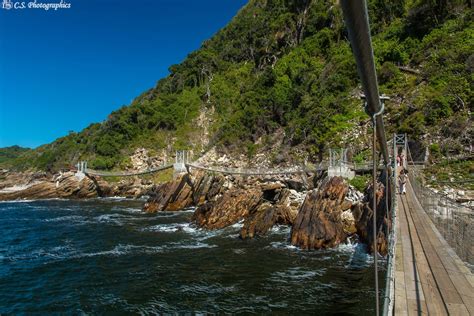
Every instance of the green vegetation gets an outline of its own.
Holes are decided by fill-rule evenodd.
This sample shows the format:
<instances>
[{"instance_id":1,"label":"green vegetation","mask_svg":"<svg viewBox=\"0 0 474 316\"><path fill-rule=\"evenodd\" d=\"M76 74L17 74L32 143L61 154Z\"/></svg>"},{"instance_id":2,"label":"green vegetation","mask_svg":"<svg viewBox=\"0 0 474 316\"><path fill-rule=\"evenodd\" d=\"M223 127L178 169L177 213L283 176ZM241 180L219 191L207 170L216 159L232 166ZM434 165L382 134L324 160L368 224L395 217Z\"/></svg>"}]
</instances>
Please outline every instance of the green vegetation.
<instances>
[{"instance_id":1,"label":"green vegetation","mask_svg":"<svg viewBox=\"0 0 474 316\"><path fill-rule=\"evenodd\" d=\"M349 180L349 184L353 186L358 190L362 192L366 189L368 183L371 178L372 177L368 174L364 174L366 175L356 175L353 179Z\"/></svg>"},{"instance_id":2,"label":"green vegetation","mask_svg":"<svg viewBox=\"0 0 474 316\"><path fill-rule=\"evenodd\" d=\"M23 154L31 150L31 149L18 146L12 146L10 147L0 148L0 165L4 165L9 163L8 162L13 160L17 158Z\"/></svg>"},{"instance_id":3,"label":"green vegetation","mask_svg":"<svg viewBox=\"0 0 474 316\"><path fill-rule=\"evenodd\" d=\"M424 174L428 183L429 184L434 187L438 187L447 186L472 190L474 190L474 161L471 157L470 159L452 160L443 159L435 165L430 166L424 170Z\"/></svg>"},{"instance_id":4,"label":"green vegetation","mask_svg":"<svg viewBox=\"0 0 474 316\"><path fill-rule=\"evenodd\" d=\"M139 146L155 151L183 149L206 150L201 113L208 113L209 145L253 157L262 146L254 144L258 139L284 131L281 151L292 152L289 148L297 148L308 155L310 162L316 162L332 147L352 147L357 153L365 149L364 139L350 134L368 121L357 96L360 90L354 59L347 41L341 11L336 1L294 0L251 0L231 22L178 65L171 65L169 76L158 81L157 85L136 98L131 104L111 113L103 123L93 124L79 133L72 133L40 148L0 160L0 164L20 168L57 169L67 167L81 159L89 161L90 167L97 169L120 169L128 163L126 158ZM393 98L386 106L388 132L402 132L429 145L432 138L451 140L429 148L440 156L462 152L473 137L472 119L470 115L473 111L472 72L474 68L474 28L471 10L466 1L417 0L393 2L370 0L369 5L375 55L381 91Z\"/></svg>"}]
</instances>

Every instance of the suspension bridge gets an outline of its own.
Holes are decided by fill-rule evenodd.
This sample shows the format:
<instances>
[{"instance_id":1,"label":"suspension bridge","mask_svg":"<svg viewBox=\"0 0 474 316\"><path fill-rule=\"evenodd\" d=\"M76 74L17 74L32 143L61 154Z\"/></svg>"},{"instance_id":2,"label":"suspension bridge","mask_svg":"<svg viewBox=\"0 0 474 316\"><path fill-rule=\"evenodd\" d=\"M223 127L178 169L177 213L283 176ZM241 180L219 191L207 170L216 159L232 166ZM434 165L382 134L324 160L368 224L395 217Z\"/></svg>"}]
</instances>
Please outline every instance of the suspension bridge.
<instances>
[{"instance_id":1,"label":"suspension bridge","mask_svg":"<svg viewBox=\"0 0 474 316\"><path fill-rule=\"evenodd\" d=\"M406 135L395 135L391 141L387 141L383 119L384 103L388 98L379 94L368 17L367 6L365 0L340 0L341 5L364 94L365 109L372 121L373 132L372 139L372 162L357 164L348 162L343 151L337 158L337 152L331 152L329 159L314 167L298 166L277 169L249 168L231 168L202 165L196 161L189 161L187 152L177 152L175 163L143 171L129 172L105 172L88 169L86 162L80 162L77 167L79 173L107 177L122 177L143 175L173 169L177 172L187 172L191 169L203 170L216 173L248 176L259 175L301 175L314 172L328 171L328 175L341 175L350 176L353 172L372 171L372 186L377 187L378 171L382 170L386 174L384 187L386 199L384 218L391 221L392 225L388 225L388 254L386 260L386 272L384 290L380 289L379 282L378 254L374 250L374 302L376 315L420 315L424 314L437 315L474 315L474 276L463 261L474 261L473 241L474 237L474 209L461 206L448 198L435 194L424 185L420 174L419 167L411 154ZM395 157L402 152L406 158L402 165L409 173L406 194L397 194L397 180L399 172ZM377 250L377 235L382 226L377 219L377 212L374 212L373 219L372 237ZM378 195L374 194L371 203L372 210L376 209ZM381 162L377 162L377 141L383 158Z\"/></svg>"}]
</instances>

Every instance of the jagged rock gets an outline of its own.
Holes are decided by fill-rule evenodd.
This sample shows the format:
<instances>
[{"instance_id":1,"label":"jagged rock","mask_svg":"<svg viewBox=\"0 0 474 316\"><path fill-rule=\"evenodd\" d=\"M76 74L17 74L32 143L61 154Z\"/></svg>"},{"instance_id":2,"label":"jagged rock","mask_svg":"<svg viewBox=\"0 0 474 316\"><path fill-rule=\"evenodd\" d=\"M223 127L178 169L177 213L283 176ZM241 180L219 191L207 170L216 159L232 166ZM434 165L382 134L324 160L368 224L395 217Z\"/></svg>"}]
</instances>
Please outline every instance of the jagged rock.
<instances>
[{"instance_id":1,"label":"jagged rock","mask_svg":"<svg viewBox=\"0 0 474 316\"><path fill-rule=\"evenodd\" d=\"M355 220L357 233L360 241L368 245L369 252L373 253L374 248L373 237L373 211L372 209L373 189L371 184L366 190L366 194L362 203L353 204L352 211ZM377 184L376 197L376 203L377 221L376 225L378 233L377 234L377 248L379 253L386 256L388 249L388 243L387 239L388 231L392 229L392 224L390 219L387 215L385 187L382 183L378 182ZM391 200L389 195L387 201Z\"/></svg>"},{"instance_id":2,"label":"jagged rock","mask_svg":"<svg viewBox=\"0 0 474 316\"><path fill-rule=\"evenodd\" d=\"M298 178L290 178L292 179L287 179L285 182L288 187L289 188L297 191L301 191L305 189L307 185L308 184L305 184L302 178L296 179Z\"/></svg>"},{"instance_id":3,"label":"jagged rock","mask_svg":"<svg viewBox=\"0 0 474 316\"><path fill-rule=\"evenodd\" d=\"M191 180L189 174L185 174L172 181L168 182L153 189L149 192L150 198L144 206L144 210L148 212L173 211L180 210L193 205L193 200Z\"/></svg>"},{"instance_id":4,"label":"jagged rock","mask_svg":"<svg viewBox=\"0 0 474 316\"><path fill-rule=\"evenodd\" d=\"M292 225L298 213L284 205L273 205L266 201L257 208L245 220L239 236L243 239L266 235L265 234L276 224L285 225Z\"/></svg>"},{"instance_id":5,"label":"jagged rock","mask_svg":"<svg viewBox=\"0 0 474 316\"><path fill-rule=\"evenodd\" d=\"M288 225L292 225L298 213L298 208L292 207L291 203L294 198L293 194L294 190L289 190L280 185L264 185L260 187L263 191L263 198L267 197L267 200L251 211L245 219L243 227L240 232L240 236L242 239L265 235L275 224Z\"/></svg>"},{"instance_id":6,"label":"jagged rock","mask_svg":"<svg viewBox=\"0 0 474 316\"><path fill-rule=\"evenodd\" d=\"M342 225L343 223L343 228L346 234L351 235L356 233L357 231L355 219L351 209L346 209L348 210L343 211L341 215Z\"/></svg>"},{"instance_id":7,"label":"jagged rock","mask_svg":"<svg viewBox=\"0 0 474 316\"><path fill-rule=\"evenodd\" d=\"M343 210L350 208L351 203L345 199L348 191L348 184L340 177L335 177L324 180L319 190L309 191L293 226L291 234L291 244L298 246L304 249L316 249L334 247L346 240L347 234L344 229L343 221L341 217Z\"/></svg>"},{"instance_id":8,"label":"jagged rock","mask_svg":"<svg viewBox=\"0 0 474 316\"><path fill-rule=\"evenodd\" d=\"M177 211L192 206L199 206L208 201L212 201L222 194L229 186L225 177L219 175L215 176L201 172L197 172L192 176L188 174L181 175L176 179L172 181L153 188L147 193L150 197L144 207L144 210L149 212L170 211Z\"/></svg>"},{"instance_id":9,"label":"jagged rock","mask_svg":"<svg viewBox=\"0 0 474 316\"><path fill-rule=\"evenodd\" d=\"M66 172L54 176L52 180L35 182L33 185L28 186L24 189L0 194L0 200L34 199L59 198L90 198L99 196L96 184L90 178L86 177L79 181L75 176L73 172Z\"/></svg>"},{"instance_id":10,"label":"jagged rock","mask_svg":"<svg viewBox=\"0 0 474 316\"><path fill-rule=\"evenodd\" d=\"M229 226L238 222L248 215L252 210L258 207L261 202L263 192L258 188L232 188L226 192L215 201L209 202L198 207L193 215L192 220L196 223L198 227L209 229L219 229Z\"/></svg>"},{"instance_id":11,"label":"jagged rock","mask_svg":"<svg viewBox=\"0 0 474 316\"><path fill-rule=\"evenodd\" d=\"M230 187L226 178L221 175L211 175L203 172L199 172L194 176L193 187L193 202L195 206L199 206L203 204L207 201L211 201L217 196Z\"/></svg>"},{"instance_id":12,"label":"jagged rock","mask_svg":"<svg viewBox=\"0 0 474 316\"><path fill-rule=\"evenodd\" d=\"M166 152L161 155L165 157L151 156L148 150L144 148L137 148L134 153L130 157L131 169L137 171L141 171L154 168L161 166L165 162L166 158Z\"/></svg>"}]
</instances>

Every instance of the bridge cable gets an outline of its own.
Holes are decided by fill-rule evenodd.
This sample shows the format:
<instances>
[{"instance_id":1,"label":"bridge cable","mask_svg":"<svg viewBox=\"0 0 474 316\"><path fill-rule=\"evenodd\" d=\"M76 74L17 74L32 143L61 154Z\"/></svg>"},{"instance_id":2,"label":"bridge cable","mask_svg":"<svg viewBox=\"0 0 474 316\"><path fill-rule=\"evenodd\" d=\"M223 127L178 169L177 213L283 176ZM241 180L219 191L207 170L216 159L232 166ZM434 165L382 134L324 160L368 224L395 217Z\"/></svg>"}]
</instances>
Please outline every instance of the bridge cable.
<instances>
[{"instance_id":1,"label":"bridge cable","mask_svg":"<svg viewBox=\"0 0 474 316\"><path fill-rule=\"evenodd\" d=\"M379 315L380 311L379 302L379 293L378 270L378 252L377 233L378 235L377 226L377 171L378 167L377 158L377 152L376 148L377 142L377 116L382 114L384 110L383 102L380 110L372 115L373 132L372 139L372 157L373 163L372 178L373 195L372 200L373 222L373 246L374 268L375 280L376 302L376 315Z\"/></svg>"}]
</instances>

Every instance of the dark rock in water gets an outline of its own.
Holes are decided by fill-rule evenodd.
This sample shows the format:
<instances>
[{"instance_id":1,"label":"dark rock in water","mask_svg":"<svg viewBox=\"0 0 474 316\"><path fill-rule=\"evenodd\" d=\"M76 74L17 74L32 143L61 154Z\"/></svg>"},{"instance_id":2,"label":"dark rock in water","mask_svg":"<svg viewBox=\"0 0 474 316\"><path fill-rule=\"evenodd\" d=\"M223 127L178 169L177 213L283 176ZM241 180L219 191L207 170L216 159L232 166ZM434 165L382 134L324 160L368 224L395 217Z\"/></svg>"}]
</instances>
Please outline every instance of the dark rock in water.
<instances>
[{"instance_id":1,"label":"dark rock in water","mask_svg":"<svg viewBox=\"0 0 474 316\"><path fill-rule=\"evenodd\" d=\"M144 206L144 210L148 212L175 211L180 210L193 205L193 196L191 180L189 174L185 174L172 181L171 181L154 188L149 192L150 198Z\"/></svg>"},{"instance_id":2,"label":"dark rock in water","mask_svg":"<svg viewBox=\"0 0 474 316\"><path fill-rule=\"evenodd\" d=\"M350 208L351 203L345 199L348 191L348 186L342 177L333 177L324 181L318 190L314 190L308 193L294 224L291 233L291 244L298 246L304 249L317 249L334 247L346 240L348 235L344 228L342 217L342 212Z\"/></svg>"},{"instance_id":3,"label":"dark rock in water","mask_svg":"<svg viewBox=\"0 0 474 316\"><path fill-rule=\"evenodd\" d=\"M239 235L242 239L251 238L265 235L275 224L286 225L292 225L298 213L289 207L284 205L272 205L271 203L265 202L257 208L245 219L244 224Z\"/></svg>"},{"instance_id":4,"label":"dark rock in water","mask_svg":"<svg viewBox=\"0 0 474 316\"><path fill-rule=\"evenodd\" d=\"M192 219L199 227L209 229L220 229L229 226L238 222L260 205L263 193L259 188L232 188L227 191L215 201L209 202L200 206L195 212Z\"/></svg>"},{"instance_id":5,"label":"dark rock in water","mask_svg":"<svg viewBox=\"0 0 474 316\"><path fill-rule=\"evenodd\" d=\"M355 219L357 232L360 241L368 245L369 252L373 253L374 249L373 234L373 217L372 202L374 190L372 186L369 186L366 190L366 195L364 201L353 206L352 211ZM377 248L379 253L386 256L388 249L388 240L387 242L388 231L392 229L392 224L390 219L387 215L385 202L390 200L390 195L386 200L385 191L385 186L378 182L377 185L377 190L375 191L376 197L377 227Z\"/></svg>"},{"instance_id":6,"label":"dark rock in water","mask_svg":"<svg viewBox=\"0 0 474 316\"><path fill-rule=\"evenodd\" d=\"M241 234L241 238L248 238L265 234L273 225L278 224L292 225L303 200L303 194L287 188L285 183L279 180L267 181L255 178L249 179L244 179L237 177L232 178L219 175L214 175L202 172L197 172L192 175L186 174L173 181L156 187L148 193L150 197L143 209L148 212L175 211L191 206L198 206L191 220L199 227L207 229L220 229L245 220Z\"/></svg>"},{"instance_id":7,"label":"dark rock in water","mask_svg":"<svg viewBox=\"0 0 474 316\"><path fill-rule=\"evenodd\" d=\"M272 187L270 186L263 186L262 189L268 189L263 191L263 196L270 196L274 198L270 201L266 201L250 212L249 216L245 218L244 224L239 235L242 239L251 238L265 235L275 224L288 225L292 225L298 213L297 208L291 208L291 198L290 200L291 191L277 186Z\"/></svg>"},{"instance_id":8,"label":"dark rock in water","mask_svg":"<svg viewBox=\"0 0 474 316\"><path fill-rule=\"evenodd\" d=\"M193 187L193 201L194 205L199 206L203 204L207 201L213 200L216 196L220 194L225 190L225 186L226 180L224 176L220 175L211 175L203 172L199 172L194 176Z\"/></svg>"},{"instance_id":9,"label":"dark rock in water","mask_svg":"<svg viewBox=\"0 0 474 316\"><path fill-rule=\"evenodd\" d=\"M197 172L192 176L187 173L179 176L174 180L158 186L151 189L148 193L150 197L144 207L144 210L149 212L172 211L177 211L192 206L198 206L203 204L208 201L211 201L225 190L226 179L222 176L217 176L211 175L201 172Z\"/></svg>"}]
</instances>

